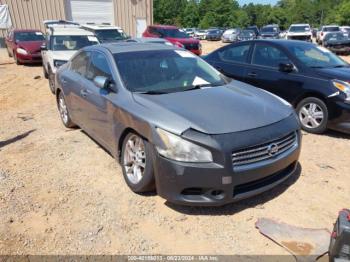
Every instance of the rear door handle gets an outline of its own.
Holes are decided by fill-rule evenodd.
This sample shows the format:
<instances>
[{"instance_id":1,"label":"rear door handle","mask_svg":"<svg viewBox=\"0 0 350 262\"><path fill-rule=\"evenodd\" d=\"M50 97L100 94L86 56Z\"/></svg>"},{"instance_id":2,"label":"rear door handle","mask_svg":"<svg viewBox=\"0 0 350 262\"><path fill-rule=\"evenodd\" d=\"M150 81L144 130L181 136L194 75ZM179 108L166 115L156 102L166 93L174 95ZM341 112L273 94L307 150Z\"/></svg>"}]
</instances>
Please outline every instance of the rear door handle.
<instances>
[{"instance_id":1,"label":"rear door handle","mask_svg":"<svg viewBox=\"0 0 350 262\"><path fill-rule=\"evenodd\" d=\"M88 89L84 89L80 91L81 96L85 97L91 94L91 91L87 90Z\"/></svg>"},{"instance_id":2,"label":"rear door handle","mask_svg":"<svg viewBox=\"0 0 350 262\"><path fill-rule=\"evenodd\" d=\"M249 73L248 72L248 76L254 78L257 76L257 73L253 72Z\"/></svg>"}]
</instances>

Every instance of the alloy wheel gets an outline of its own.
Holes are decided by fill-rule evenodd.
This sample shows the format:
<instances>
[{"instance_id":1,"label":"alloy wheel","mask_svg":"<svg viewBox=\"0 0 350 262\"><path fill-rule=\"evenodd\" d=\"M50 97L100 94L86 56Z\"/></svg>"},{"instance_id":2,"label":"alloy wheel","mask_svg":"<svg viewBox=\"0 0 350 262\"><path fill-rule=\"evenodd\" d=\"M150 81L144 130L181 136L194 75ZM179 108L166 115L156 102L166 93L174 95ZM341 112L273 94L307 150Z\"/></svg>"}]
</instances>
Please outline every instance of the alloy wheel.
<instances>
[{"instance_id":1,"label":"alloy wheel","mask_svg":"<svg viewBox=\"0 0 350 262\"><path fill-rule=\"evenodd\" d=\"M126 143L123 158L123 164L128 180L133 184L138 184L142 179L144 175L146 166L146 158L145 147L144 143L142 139L136 135L131 135Z\"/></svg>"},{"instance_id":2,"label":"alloy wheel","mask_svg":"<svg viewBox=\"0 0 350 262\"><path fill-rule=\"evenodd\" d=\"M58 107L59 105L59 110L61 118L65 125L66 124L68 123L68 112L66 104L64 98L62 94L60 94L59 96Z\"/></svg>"},{"instance_id":3,"label":"alloy wheel","mask_svg":"<svg viewBox=\"0 0 350 262\"><path fill-rule=\"evenodd\" d=\"M322 109L318 104L314 103L308 103L303 106L302 107L299 112L299 118L301 123L306 127L311 129L318 128L322 123L324 119L324 113Z\"/></svg>"}]
</instances>

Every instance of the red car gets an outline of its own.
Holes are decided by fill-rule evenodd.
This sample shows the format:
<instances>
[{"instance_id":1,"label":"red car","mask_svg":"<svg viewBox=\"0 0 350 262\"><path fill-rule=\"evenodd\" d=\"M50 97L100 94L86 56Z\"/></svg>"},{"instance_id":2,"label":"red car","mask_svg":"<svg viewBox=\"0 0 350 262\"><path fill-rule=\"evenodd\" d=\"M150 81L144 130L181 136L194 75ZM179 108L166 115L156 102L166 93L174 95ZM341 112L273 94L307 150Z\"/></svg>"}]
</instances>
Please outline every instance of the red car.
<instances>
[{"instance_id":1,"label":"red car","mask_svg":"<svg viewBox=\"0 0 350 262\"><path fill-rule=\"evenodd\" d=\"M37 63L42 61L41 52L41 47L45 41L43 33L39 30L15 30L10 31L8 35L5 40L6 45L9 56L11 57L13 56L17 64L28 63Z\"/></svg>"},{"instance_id":2,"label":"red car","mask_svg":"<svg viewBox=\"0 0 350 262\"><path fill-rule=\"evenodd\" d=\"M201 55L202 53L202 48L199 40L192 38L184 32L179 30L176 26L160 25L153 25L147 27L145 32L143 33L143 37L163 38L167 40L177 46L188 50L197 55Z\"/></svg>"}]
</instances>

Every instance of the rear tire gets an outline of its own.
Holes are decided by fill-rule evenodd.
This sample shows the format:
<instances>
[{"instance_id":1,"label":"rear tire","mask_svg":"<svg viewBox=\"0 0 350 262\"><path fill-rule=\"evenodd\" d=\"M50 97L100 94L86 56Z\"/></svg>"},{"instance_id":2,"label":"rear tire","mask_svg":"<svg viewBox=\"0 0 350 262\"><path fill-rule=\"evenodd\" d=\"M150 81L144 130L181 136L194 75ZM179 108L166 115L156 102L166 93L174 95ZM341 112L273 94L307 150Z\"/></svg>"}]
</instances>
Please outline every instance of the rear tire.
<instances>
[{"instance_id":1,"label":"rear tire","mask_svg":"<svg viewBox=\"0 0 350 262\"><path fill-rule=\"evenodd\" d=\"M152 150L150 144L144 139L135 133L130 132L125 138L122 145L121 164L124 178L126 182L129 187L133 192L138 193L153 191L155 189L155 185L153 163L152 158L153 160Z\"/></svg>"},{"instance_id":2,"label":"rear tire","mask_svg":"<svg viewBox=\"0 0 350 262\"><path fill-rule=\"evenodd\" d=\"M302 129L310 133L318 134L322 134L327 130L328 120L328 110L326 105L321 99L314 97L309 97L302 100L298 105L296 109L297 114L301 125Z\"/></svg>"},{"instance_id":3,"label":"rear tire","mask_svg":"<svg viewBox=\"0 0 350 262\"><path fill-rule=\"evenodd\" d=\"M59 92L57 99L57 105L62 122L66 128L72 128L76 126L76 124L71 120L67 104L66 103L64 96L62 92Z\"/></svg>"}]
</instances>

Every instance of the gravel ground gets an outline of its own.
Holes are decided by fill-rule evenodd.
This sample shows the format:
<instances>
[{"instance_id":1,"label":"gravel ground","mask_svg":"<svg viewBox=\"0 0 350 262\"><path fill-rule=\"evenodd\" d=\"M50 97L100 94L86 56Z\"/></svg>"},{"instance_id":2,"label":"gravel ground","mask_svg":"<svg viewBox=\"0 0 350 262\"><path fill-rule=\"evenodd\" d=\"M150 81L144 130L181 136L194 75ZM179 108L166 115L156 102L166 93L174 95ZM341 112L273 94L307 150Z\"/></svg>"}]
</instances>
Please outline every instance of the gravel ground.
<instances>
[{"instance_id":1,"label":"gravel ground","mask_svg":"<svg viewBox=\"0 0 350 262\"><path fill-rule=\"evenodd\" d=\"M41 66L16 66L2 49L0 55L0 237L0 254L165 254L239 254L243 255L270 254L287 254L284 250L258 233L254 226L257 219L261 217L274 218L296 226L331 229L340 208L349 207L350 197L350 137L337 132L330 132L324 135L304 134L299 176L268 192L248 200L218 208L183 207L170 204L155 194L139 195L132 193L124 183L120 167L115 160L81 130L68 130L61 124L54 99L49 90L47 80L43 78ZM203 42L205 53L216 48L221 44Z\"/></svg>"}]
</instances>

